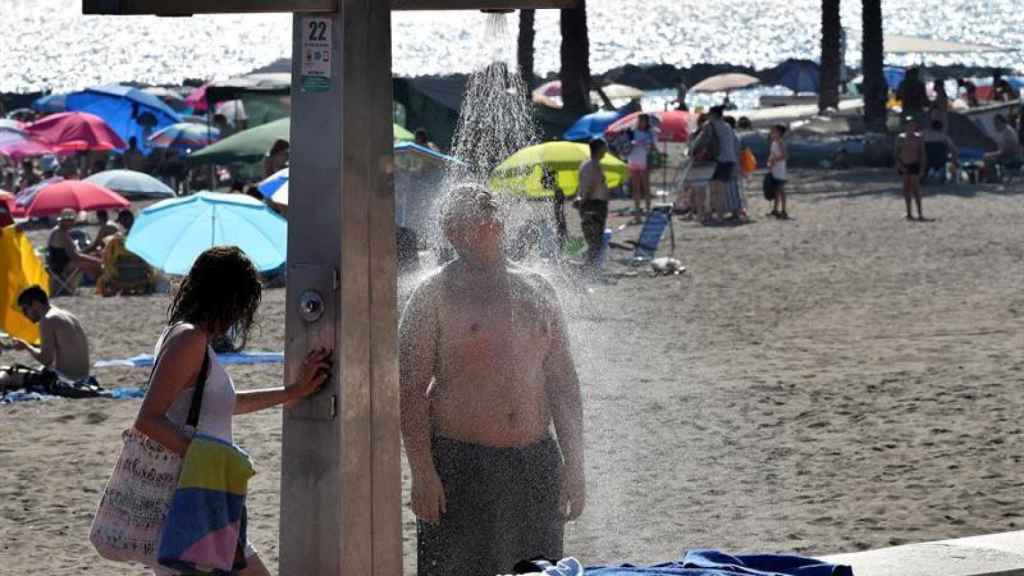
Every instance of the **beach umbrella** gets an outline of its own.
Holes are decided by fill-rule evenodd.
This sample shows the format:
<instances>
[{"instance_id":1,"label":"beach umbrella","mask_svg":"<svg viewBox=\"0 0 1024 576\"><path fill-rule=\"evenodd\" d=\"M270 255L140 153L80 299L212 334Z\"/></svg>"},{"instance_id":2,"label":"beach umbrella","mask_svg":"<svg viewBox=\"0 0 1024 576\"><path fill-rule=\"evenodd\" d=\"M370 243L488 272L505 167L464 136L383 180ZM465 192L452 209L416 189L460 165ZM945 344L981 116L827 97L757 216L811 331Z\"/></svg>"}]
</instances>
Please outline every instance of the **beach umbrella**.
<instances>
[{"instance_id":1,"label":"beach umbrella","mask_svg":"<svg viewBox=\"0 0 1024 576\"><path fill-rule=\"evenodd\" d=\"M422 168L424 162L440 168L450 163L460 163L456 159L426 147L410 142L395 142L394 151L395 164L398 172L415 172ZM289 168L284 168L260 182L257 187L264 198L281 205L289 205Z\"/></svg>"},{"instance_id":2,"label":"beach umbrella","mask_svg":"<svg viewBox=\"0 0 1024 576\"><path fill-rule=\"evenodd\" d=\"M65 112L48 116L27 126L26 130L39 140L51 146L56 150L62 152L69 152L89 150L104 151L127 148L125 141L100 117L84 112Z\"/></svg>"},{"instance_id":3,"label":"beach umbrella","mask_svg":"<svg viewBox=\"0 0 1024 576\"><path fill-rule=\"evenodd\" d=\"M86 181L62 179L58 181L45 182L31 193L23 193L17 197L16 204L24 209L25 217L34 218L59 214L62 210L71 208L77 212L105 209L121 209L130 207L130 202L112 190Z\"/></svg>"},{"instance_id":4,"label":"beach umbrella","mask_svg":"<svg viewBox=\"0 0 1024 576\"><path fill-rule=\"evenodd\" d=\"M542 186L541 179L545 168L555 172L558 185L564 192L567 197L575 195L579 187L578 171L582 162L590 157L589 146L573 142L555 141L532 146L519 150L496 167L492 173L490 184L496 189L520 196L524 195L531 199L551 198L554 194ZM628 172L628 166L608 153L600 163L610 189L621 185Z\"/></svg>"},{"instance_id":5,"label":"beach umbrella","mask_svg":"<svg viewBox=\"0 0 1024 576\"><path fill-rule=\"evenodd\" d=\"M156 178L142 172L120 169L100 172L88 177L84 181L104 187L114 191L131 200L172 198L176 196L174 190Z\"/></svg>"},{"instance_id":6,"label":"beach umbrella","mask_svg":"<svg viewBox=\"0 0 1024 576\"><path fill-rule=\"evenodd\" d=\"M161 201L143 210L134 224L127 239L126 248L165 273L177 275L187 274L196 258L209 247L225 245L237 246L251 259L258 270L264 272L278 269L285 263L287 251L287 222L261 202L246 195L201 192L188 197Z\"/></svg>"},{"instance_id":7,"label":"beach umbrella","mask_svg":"<svg viewBox=\"0 0 1024 576\"><path fill-rule=\"evenodd\" d=\"M708 93L719 92L726 92L750 87L759 83L757 78L746 74L738 73L727 73L711 76L701 81L690 89L691 92L704 92Z\"/></svg>"},{"instance_id":8,"label":"beach umbrella","mask_svg":"<svg viewBox=\"0 0 1024 576\"><path fill-rule=\"evenodd\" d=\"M174 90L166 87L156 86L143 88L143 92L150 94L157 97L175 111L181 111L190 108L181 94Z\"/></svg>"},{"instance_id":9,"label":"beach umbrella","mask_svg":"<svg viewBox=\"0 0 1024 576\"><path fill-rule=\"evenodd\" d=\"M272 122L238 132L189 155L188 160L193 163L216 163L221 164L257 162L263 158L277 139L290 141L290 118L282 118Z\"/></svg>"},{"instance_id":10,"label":"beach umbrella","mask_svg":"<svg viewBox=\"0 0 1024 576\"><path fill-rule=\"evenodd\" d=\"M216 163L220 164L257 162L263 158L277 139L290 141L290 118L282 118L256 127L241 131L190 154L188 158L191 163ZM415 137L411 132L393 123L393 129L396 140L405 141L412 141Z\"/></svg>"},{"instance_id":11,"label":"beach umbrella","mask_svg":"<svg viewBox=\"0 0 1024 576\"><path fill-rule=\"evenodd\" d=\"M37 156L54 153L54 148L47 144L31 136L30 134L8 130L0 129L0 154L8 157L19 163L23 158Z\"/></svg>"},{"instance_id":12,"label":"beach umbrella","mask_svg":"<svg viewBox=\"0 0 1024 576\"><path fill-rule=\"evenodd\" d=\"M87 112L103 118L112 129L126 142L132 137L136 137L139 148L146 148L146 138L150 133L180 121L178 114L159 98L140 89L116 84L110 84L68 94L65 100L68 110Z\"/></svg>"},{"instance_id":13,"label":"beach umbrella","mask_svg":"<svg viewBox=\"0 0 1024 576\"><path fill-rule=\"evenodd\" d=\"M0 118L0 131L12 131L21 134L25 134L25 126L22 122L12 119L4 118Z\"/></svg>"},{"instance_id":14,"label":"beach umbrella","mask_svg":"<svg viewBox=\"0 0 1024 576\"><path fill-rule=\"evenodd\" d=\"M66 104L66 94L50 94L36 99L32 102L31 107L35 110L46 114L63 112L67 111Z\"/></svg>"},{"instance_id":15,"label":"beach umbrella","mask_svg":"<svg viewBox=\"0 0 1024 576\"><path fill-rule=\"evenodd\" d=\"M653 126L659 130L658 139L663 142L688 142L689 132L690 115L687 111L673 110L667 111L659 111L647 112ZM611 140L617 138L628 130L636 130L639 116L644 112L635 112L618 120L609 126L605 132L605 137Z\"/></svg>"},{"instance_id":16,"label":"beach umbrella","mask_svg":"<svg viewBox=\"0 0 1024 576\"><path fill-rule=\"evenodd\" d=\"M606 129L616 121L623 117L627 113L617 110L601 110L583 116L572 125L563 135L563 139L570 141L589 141L595 138L602 137Z\"/></svg>"},{"instance_id":17,"label":"beach umbrella","mask_svg":"<svg viewBox=\"0 0 1024 576\"><path fill-rule=\"evenodd\" d=\"M187 151L196 150L203 148L219 138L219 130L204 125L182 122L165 127L149 137L149 146L156 148L170 148Z\"/></svg>"},{"instance_id":18,"label":"beach umbrella","mask_svg":"<svg viewBox=\"0 0 1024 576\"><path fill-rule=\"evenodd\" d=\"M35 118L36 112L29 108L20 108L9 111L6 115L6 118L26 122L30 121Z\"/></svg>"},{"instance_id":19,"label":"beach umbrella","mask_svg":"<svg viewBox=\"0 0 1024 576\"><path fill-rule=\"evenodd\" d=\"M563 107L562 94L562 82L558 80L552 80L540 85L531 92L532 102L549 107L559 109ZM611 100L639 99L643 97L644 93L641 89L621 84L613 83L601 87L601 91ZM597 91L593 90L590 94L591 101L601 104L601 98Z\"/></svg>"},{"instance_id":20,"label":"beach umbrella","mask_svg":"<svg viewBox=\"0 0 1024 576\"><path fill-rule=\"evenodd\" d=\"M818 93L820 84L818 64L808 60L789 59L776 67L777 83L791 90L795 93Z\"/></svg>"},{"instance_id":21,"label":"beach umbrella","mask_svg":"<svg viewBox=\"0 0 1024 576\"><path fill-rule=\"evenodd\" d=\"M288 192L289 168L284 168L260 182L257 187L264 198L270 200L275 203L284 205L288 205Z\"/></svg>"},{"instance_id":22,"label":"beach umbrella","mask_svg":"<svg viewBox=\"0 0 1024 576\"><path fill-rule=\"evenodd\" d=\"M206 90L210 83L209 81L201 86L193 89L186 97L184 101L189 106L196 111L202 112L208 110L208 105L206 99Z\"/></svg>"}]
</instances>

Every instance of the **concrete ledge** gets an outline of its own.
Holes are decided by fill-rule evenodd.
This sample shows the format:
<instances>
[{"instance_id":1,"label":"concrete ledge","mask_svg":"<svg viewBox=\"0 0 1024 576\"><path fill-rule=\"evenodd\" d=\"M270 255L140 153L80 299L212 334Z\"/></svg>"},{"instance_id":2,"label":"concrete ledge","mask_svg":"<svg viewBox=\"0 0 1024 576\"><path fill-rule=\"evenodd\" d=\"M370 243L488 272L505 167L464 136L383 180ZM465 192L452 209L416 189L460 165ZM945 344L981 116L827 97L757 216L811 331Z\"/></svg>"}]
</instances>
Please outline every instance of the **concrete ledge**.
<instances>
[{"instance_id":1,"label":"concrete ledge","mask_svg":"<svg viewBox=\"0 0 1024 576\"><path fill-rule=\"evenodd\" d=\"M826 556L821 558L830 562L851 565L855 576L1024 576L1024 530L997 534L917 544L912 544L861 552Z\"/></svg>"}]
</instances>

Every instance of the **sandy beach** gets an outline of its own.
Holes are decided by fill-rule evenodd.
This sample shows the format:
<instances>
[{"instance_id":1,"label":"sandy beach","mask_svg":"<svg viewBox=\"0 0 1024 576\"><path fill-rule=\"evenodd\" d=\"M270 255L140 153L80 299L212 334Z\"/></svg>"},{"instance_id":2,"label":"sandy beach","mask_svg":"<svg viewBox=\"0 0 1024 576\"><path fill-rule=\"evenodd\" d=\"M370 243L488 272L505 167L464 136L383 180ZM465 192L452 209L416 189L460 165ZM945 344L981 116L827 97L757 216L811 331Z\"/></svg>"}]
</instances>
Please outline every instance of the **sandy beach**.
<instances>
[{"instance_id":1,"label":"sandy beach","mask_svg":"<svg viewBox=\"0 0 1024 576\"><path fill-rule=\"evenodd\" d=\"M688 548L711 547L734 552L834 553L1022 528L1024 361L1024 184L926 187L925 212L934 222L905 222L895 177L889 170L794 171L789 222L769 220L759 190L747 193L757 220L750 225L711 227L676 221L676 256L689 268L685 275L654 278L645 273L585 289L562 286L584 390L589 504L581 520L567 526L566 551L588 564L669 561ZM144 574L142 568L107 562L97 557L87 539L92 514L120 445L120 432L132 423L140 401L94 400L27 402L0 407L0 575ZM79 316L91 339L93 361L149 353L164 322L168 296L102 298L85 290L54 302ZM236 441L251 453L258 469L249 497L250 538L273 571L277 564L281 412L273 410L235 420ZM282 350L285 290L267 289L251 349ZM228 367L239 388L280 385L282 366ZM96 375L106 387L143 385L148 369L97 369ZM415 571L415 528L407 508L404 528L406 573ZM0 362L28 362L27 356L5 352ZM617 233L617 239L636 238L639 226ZM45 242L45 231L33 231L33 242ZM628 270L610 263L612 273Z\"/></svg>"}]
</instances>

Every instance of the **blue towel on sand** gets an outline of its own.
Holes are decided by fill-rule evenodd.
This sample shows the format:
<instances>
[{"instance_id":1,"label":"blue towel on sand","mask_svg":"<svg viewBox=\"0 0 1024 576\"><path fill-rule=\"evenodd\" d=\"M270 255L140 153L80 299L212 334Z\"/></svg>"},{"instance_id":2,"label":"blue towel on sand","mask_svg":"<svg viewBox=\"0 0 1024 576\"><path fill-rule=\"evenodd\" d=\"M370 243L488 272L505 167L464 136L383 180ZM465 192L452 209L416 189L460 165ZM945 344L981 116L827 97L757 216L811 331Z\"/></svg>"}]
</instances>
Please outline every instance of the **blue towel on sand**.
<instances>
[{"instance_id":1,"label":"blue towel on sand","mask_svg":"<svg viewBox=\"0 0 1024 576\"><path fill-rule=\"evenodd\" d=\"M228 353L218 354L217 359L222 365L235 364L279 364L284 362L284 354L279 352L250 351L252 352ZM151 367L154 362L154 356L150 354L144 354L124 359L96 361L94 368L121 367Z\"/></svg>"},{"instance_id":2,"label":"blue towel on sand","mask_svg":"<svg viewBox=\"0 0 1024 576\"><path fill-rule=\"evenodd\" d=\"M829 564L822 561L806 557L783 555L755 555L733 556L712 550L693 550L686 553L681 561L649 566L634 566L630 565L591 567L585 569L586 576L777 576L854 576L850 566Z\"/></svg>"},{"instance_id":3,"label":"blue towel on sand","mask_svg":"<svg viewBox=\"0 0 1024 576\"><path fill-rule=\"evenodd\" d=\"M22 390L18 390L7 393L0 400L0 405L26 401L37 401L57 399L62 397L36 392L30 392ZM123 399L142 398L145 394L145 390L141 388L131 387L120 387L122 388L106 389L99 392L99 397L113 399Z\"/></svg>"}]
</instances>

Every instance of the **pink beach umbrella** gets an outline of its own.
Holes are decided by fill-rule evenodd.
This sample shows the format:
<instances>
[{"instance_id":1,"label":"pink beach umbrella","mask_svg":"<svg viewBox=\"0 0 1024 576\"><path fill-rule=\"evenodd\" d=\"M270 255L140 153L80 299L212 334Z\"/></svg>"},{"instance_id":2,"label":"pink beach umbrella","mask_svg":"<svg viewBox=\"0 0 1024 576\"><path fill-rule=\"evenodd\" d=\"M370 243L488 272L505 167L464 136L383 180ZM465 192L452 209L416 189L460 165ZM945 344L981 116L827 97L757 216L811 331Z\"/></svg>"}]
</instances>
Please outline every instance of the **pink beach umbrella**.
<instances>
[{"instance_id":1,"label":"pink beach umbrella","mask_svg":"<svg viewBox=\"0 0 1024 576\"><path fill-rule=\"evenodd\" d=\"M66 112L51 115L28 126L27 131L43 142L50 145L58 152L69 152L89 150L107 151L127 148L127 144L100 117L84 112Z\"/></svg>"},{"instance_id":2,"label":"pink beach umbrella","mask_svg":"<svg viewBox=\"0 0 1024 576\"><path fill-rule=\"evenodd\" d=\"M28 134L4 130L0 130L0 154L8 157L17 162L27 157L39 156L56 152L51 146L34 138Z\"/></svg>"},{"instance_id":3,"label":"pink beach umbrella","mask_svg":"<svg viewBox=\"0 0 1024 576\"><path fill-rule=\"evenodd\" d=\"M44 185L30 197L18 196L17 203L24 207L24 216L31 218L47 216L58 214L65 209L72 209L78 212L105 209L121 209L130 207L130 202L118 194L104 187L89 182L78 180L63 180Z\"/></svg>"},{"instance_id":4,"label":"pink beach umbrella","mask_svg":"<svg viewBox=\"0 0 1024 576\"><path fill-rule=\"evenodd\" d=\"M184 101L186 105L192 108L193 110L202 112L208 110L208 105L206 99L206 90L210 83L209 81L201 86L192 90L186 97Z\"/></svg>"}]
</instances>

